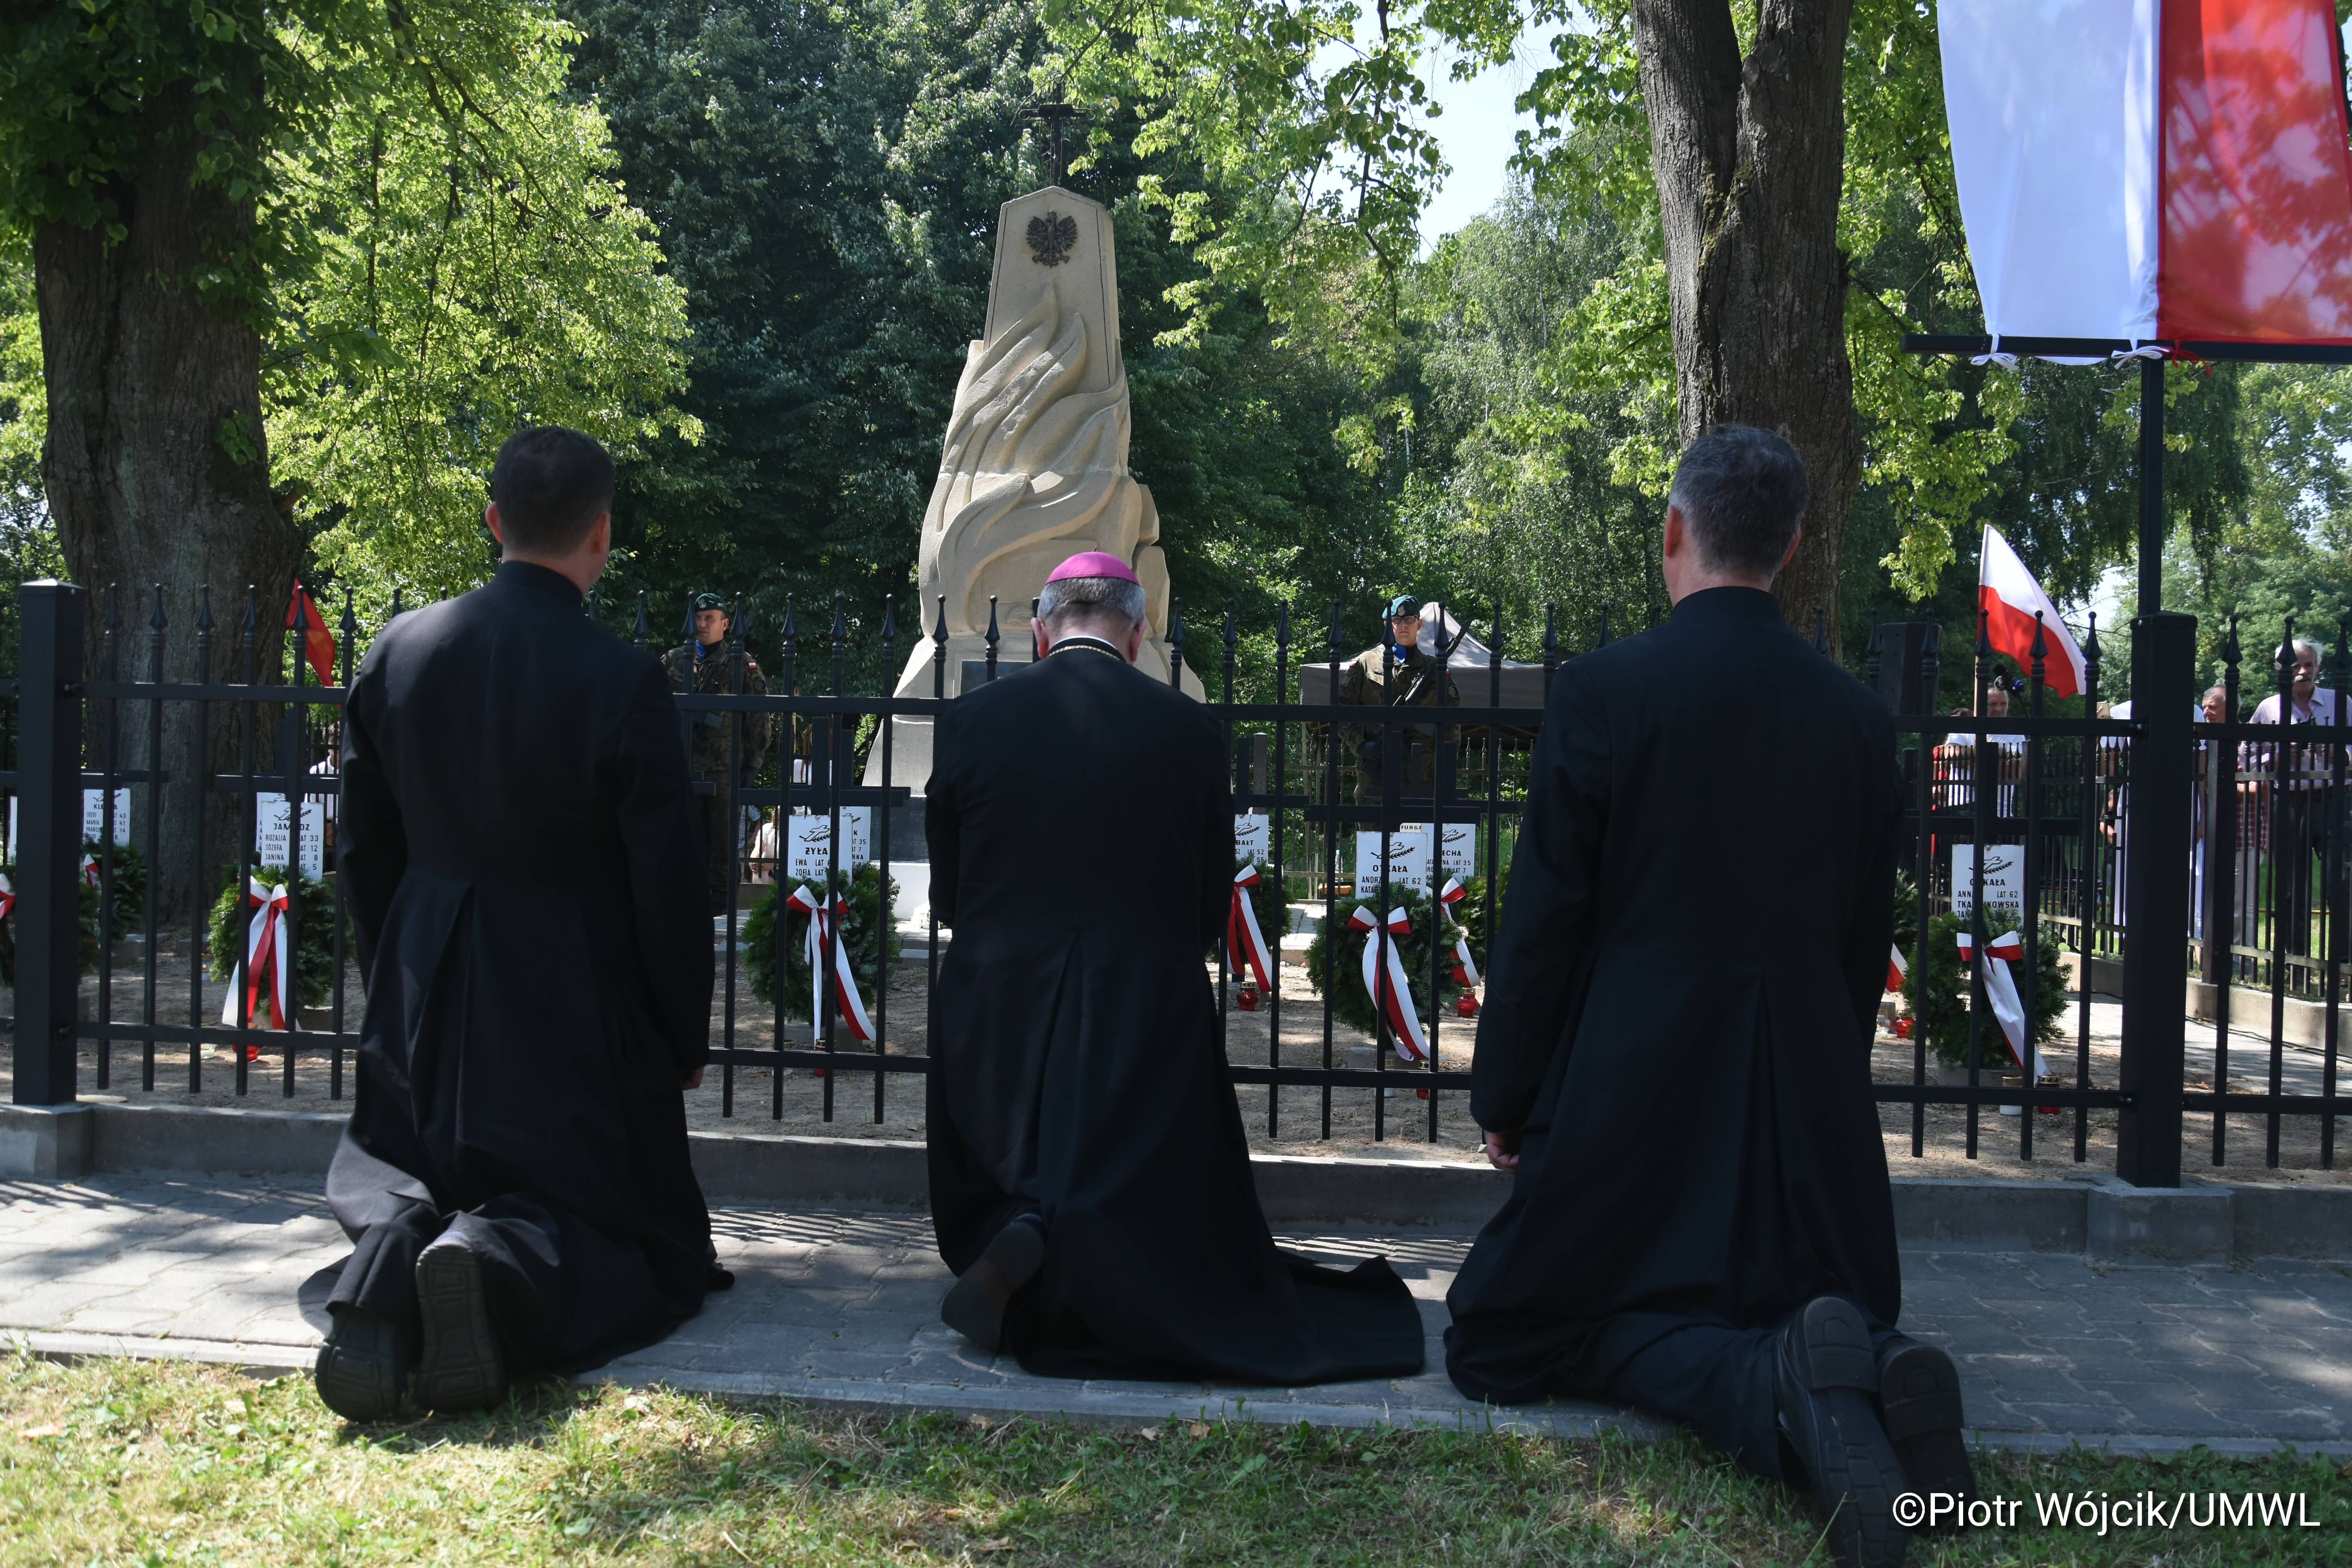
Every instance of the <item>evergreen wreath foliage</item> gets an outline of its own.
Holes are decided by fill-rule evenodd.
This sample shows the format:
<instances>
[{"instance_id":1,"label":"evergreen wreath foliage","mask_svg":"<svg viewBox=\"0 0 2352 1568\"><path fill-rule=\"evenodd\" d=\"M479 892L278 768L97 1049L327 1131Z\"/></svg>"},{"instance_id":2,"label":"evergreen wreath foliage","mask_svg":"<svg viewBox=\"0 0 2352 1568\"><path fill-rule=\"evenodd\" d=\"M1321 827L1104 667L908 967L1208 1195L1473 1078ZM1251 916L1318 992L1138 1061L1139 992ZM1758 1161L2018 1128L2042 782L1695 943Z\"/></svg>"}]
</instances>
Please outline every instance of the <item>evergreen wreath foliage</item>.
<instances>
[{"instance_id":1,"label":"evergreen wreath foliage","mask_svg":"<svg viewBox=\"0 0 2352 1568\"><path fill-rule=\"evenodd\" d=\"M143 855L134 844L125 843L113 846L110 854L112 888L111 915L107 938L116 942L141 929L144 917L148 875ZM97 859L101 868L108 867L108 852L96 841L86 841L83 846L84 858ZM86 912L94 928L94 905ZM85 880L86 888L95 889L95 884Z\"/></svg>"},{"instance_id":2,"label":"evergreen wreath foliage","mask_svg":"<svg viewBox=\"0 0 2352 1568\"><path fill-rule=\"evenodd\" d=\"M289 992L296 1007L320 1007L331 1001L334 966L335 901L332 890L322 879L313 879L293 868L256 868L250 873L269 886L286 885L290 894L298 944ZM247 901L245 886L232 866L208 920L207 950L211 979L231 981L244 954L247 932L256 907ZM268 989L257 993L257 1015L266 1021Z\"/></svg>"},{"instance_id":3,"label":"evergreen wreath foliage","mask_svg":"<svg viewBox=\"0 0 2352 1568\"><path fill-rule=\"evenodd\" d=\"M812 977L804 949L810 916L785 904L794 889L810 883L788 880L773 884L754 906L741 928L742 958L757 998L767 1005L776 1004L779 964L779 914L785 916L781 935L784 1017L808 1023L805 1008L811 997ZM838 941L850 955L852 972L870 1012L883 974L896 966L903 945L894 919L887 918L894 907L898 887L894 879L886 891L878 862L869 862L852 876L833 872L833 887L846 904L838 926ZM875 953L877 925L884 935L883 963L877 965Z\"/></svg>"},{"instance_id":4,"label":"evergreen wreath foliage","mask_svg":"<svg viewBox=\"0 0 2352 1568\"><path fill-rule=\"evenodd\" d=\"M1958 952L1958 935L1972 929L1970 918L1948 912L1931 915L1925 948L1915 945L1906 954L1909 966L1903 992L1906 1007L1931 1054L1944 1067L1963 1068L1968 1065L1971 988ZM2027 1011L2031 1040L2047 1046L2062 1035L2066 996L2061 933L2046 921L2042 924L2034 955L2038 972L2035 984L2027 987L2021 961L2010 963ZM1979 1071L2007 1071L2015 1067L1998 1021L1989 1007L1977 1048ZM2016 910L1989 907L1985 912L1984 935L1988 942L2022 926Z\"/></svg>"},{"instance_id":5,"label":"evergreen wreath foliage","mask_svg":"<svg viewBox=\"0 0 2352 1568\"><path fill-rule=\"evenodd\" d=\"M1376 920L1385 915L1370 898L1349 897L1337 900L1332 923L1308 948L1307 967L1310 984L1328 997L1333 1017L1362 1032L1376 1035L1373 1001L1361 982L1361 954L1374 933L1356 929L1348 923L1357 907L1371 910ZM1411 886L1391 886L1392 907L1403 907L1411 923L1410 935L1397 941L1414 1002L1425 1025L1451 1005L1459 989L1453 977L1453 931L1440 921L1438 949L1433 973L1431 923L1434 901L1429 893ZM1486 962L1483 914L1484 879L1473 879L1465 882L1467 896L1454 908L1464 917L1454 921L1469 933L1473 956L1483 974Z\"/></svg>"},{"instance_id":6,"label":"evergreen wreath foliage","mask_svg":"<svg viewBox=\"0 0 2352 1568\"><path fill-rule=\"evenodd\" d=\"M112 903L106 938L111 942L138 930L143 918L147 878L144 858L134 845L116 845L112 851ZM79 886L80 937L79 957L79 973L95 973L100 962L101 888L85 878ZM14 907L0 923L0 983L16 984L16 925ZM100 846L94 841L84 841L85 857L100 856ZM16 867L12 864L0 867L13 888L16 884Z\"/></svg>"}]
</instances>

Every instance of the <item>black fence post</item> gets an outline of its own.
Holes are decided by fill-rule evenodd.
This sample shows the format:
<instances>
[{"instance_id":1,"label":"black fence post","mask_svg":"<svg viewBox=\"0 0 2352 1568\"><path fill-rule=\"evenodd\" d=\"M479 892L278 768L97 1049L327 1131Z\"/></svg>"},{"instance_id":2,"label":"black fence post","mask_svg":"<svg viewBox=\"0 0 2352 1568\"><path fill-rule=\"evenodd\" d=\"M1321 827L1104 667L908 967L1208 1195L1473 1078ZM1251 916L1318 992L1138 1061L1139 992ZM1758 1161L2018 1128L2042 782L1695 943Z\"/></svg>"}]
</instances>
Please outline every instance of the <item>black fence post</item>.
<instances>
[{"instance_id":1,"label":"black fence post","mask_svg":"<svg viewBox=\"0 0 2352 1568\"><path fill-rule=\"evenodd\" d=\"M20 589L20 705L16 881L17 942L13 1101L21 1105L67 1105L77 1099L76 1018L80 966L80 869L84 590L71 584L43 579Z\"/></svg>"},{"instance_id":2,"label":"black fence post","mask_svg":"<svg viewBox=\"0 0 2352 1568\"><path fill-rule=\"evenodd\" d=\"M2194 748L2196 618L2160 612L2135 619L2131 656L2133 717L2141 728L2132 750L2125 838L2126 846L2125 971L2117 1175L2137 1187L2176 1187L2180 1184Z\"/></svg>"}]
</instances>

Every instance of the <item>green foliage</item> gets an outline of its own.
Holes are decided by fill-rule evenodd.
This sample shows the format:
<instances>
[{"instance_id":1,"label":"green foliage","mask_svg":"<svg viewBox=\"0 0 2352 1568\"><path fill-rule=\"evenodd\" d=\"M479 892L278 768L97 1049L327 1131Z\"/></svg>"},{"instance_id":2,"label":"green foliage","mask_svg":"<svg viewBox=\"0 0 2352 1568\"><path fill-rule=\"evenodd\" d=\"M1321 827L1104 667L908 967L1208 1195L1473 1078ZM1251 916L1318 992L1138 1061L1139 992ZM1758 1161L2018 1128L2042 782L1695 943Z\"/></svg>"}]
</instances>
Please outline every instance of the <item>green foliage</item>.
<instances>
[{"instance_id":1,"label":"green foliage","mask_svg":"<svg viewBox=\"0 0 2352 1568\"><path fill-rule=\"evenodd\" d=\"M276 205L284 182L269 153L278 137L319 121L331 106L333 73L348 49L375 29L415 35L362 0L300 0L285 7L245 0L175 5L157 0L85 0L85 4L13 6L0 14L0 226L23 232L51 223L102 229L112 241L127 237L126 210L157 133L189 147L192 182L262 217L253 226L223 227L204 236L205 261L187 284L214 306L263 312L262 272L295 248Z\"/></svg>"},{"instance_id":2,"label":"green foliage","mask_svg":"<svg viewBox=\"0 0 2352 1568\"><path fill-rule=\"evenodd\" d=\"M664 271L652 225L624 195L602 112L566 95L567 48L579 36L538 0L503 0L450 33L426 72L374 58L342 73L337 113L276 157L289 214L312 238L305 267L273 276L277 321L266 349L265 390L276 483L299 496L298 514L320 530L316 553L373 607L402 587L411 600L469 587L487 577L497 554L480 522L485 479L499 443L524 423L562 423L589 431L625 457L666 430L690 444L700 426L665 404L684 378L685 288Z\"/></svg>"},{"instance_id":3,"label":"green foliage","mask_svg":"<svg viewBox=\"0 0 2352 1568\"><path fill-rule=\"evenodd\" d=\"M1458 922L1439 922L1437 955L1433 964L1431 923L1433 900L1423 890L1407 885L1391 888L1391 908L1404 908L1411 922L1409 935L1395 940L1408 977L1413 1003L1425 1025L1452 1005L1460 988L1453 979L1453 923L1459 923L1470 935L1473 956L1483 973L1486 960L1486 933L1483 927L1484 879L1471 879L1465 883L1468 895L1456 908L1465 917ZM1348 924L1357 908L1371 909L1376 919L1383 914L1368 897L1351 897L1339 900L1333 924L1318 934L1307 955L1307 977L1316 990L1327 995L1333 1016L1348 1026L1370 1035L1375 1033L1375 1004L1362 984L1362 954L1372 935Z\"/></svg>"},{"instance_id":4,"label":"green foliage","mask_svg":"<svg viewBox=\"0 0 2352 1568\"><path fill-rule=\"evenodd\" d=\"M253 874L272 886L287 885L297 926L291 994L296 1007L319 1007L327 1004L333 991L335 906L333 891L325 882L289 868L256 868ZM207 921L207 952L211 979L231 981L244 959L250 921L257 909L232 868ZM252 1026L268 1026L268 999L275 984L272 973L262 972ZM281 924L272 963L281 961L286 928Z\"/></svg>"},{"instance_id":5,"label":"green foliage","mask_svg":"<svg viewBox=\"0 0 2352 1568\"><path fill-rule=\"evenodd\" d=\"M99 911L105 903L97 885L85 877L74 896L80 904L80 973L96 973L99 967ZM16 984L16 905L10 905L6 920L0 920L0 986ZM16 867L0 864L0 875L6 875L11 887L16 879ZM123 903L115 897L115 909Z\"/></svg>"},{"instance_id":6,"label":"green foliage","mask_svg":"<svg viewBox=\"0 0 2352 1568\"><path fill-rule=\"evenodd\" d=\"M102 874L84 868L78 886L79 919L79 973L86 975L98 972L101 941L113 942L142 928L147 882L146 862L135 845L114 846L110 862L112 897L110 903L104 896ZM0 921L0 983L15 984L17 929L16 907L12 906L7 916ZM82 846L85 858L99 856L101 846L87 840ZM0 867L13 887L16 879L16 866ZM102 911L107 911L103 939L100 931Z\"/></svg>"},{"instance_id":7,"label":"green foliage","mask_svg":"<svg viewBox=\"0 0 2352 1568\"><path fill-rule=\"evenodd\" d=\"M1959 956L1958 936L1972 930L1970 919L1945 912L1931 915L1925 949L1914 942L1906 950L1909 968L1902 993L1916 1030L1938 1062L1955 1068L1968 1066L1972 984ZM2045 1045L2062 1037L2066 1008L2066 985L2063 963L2063 933L2046 921L2042 924L2035 952L2037 982L2024 999L2032 1042ZM1984 1072L2010 1071L2015 1068L2000 1025L1988 1007L1978 1046L1978 1067ZM1987 909L1984 933L1989 943L2018 927L2015 910ZM2021 980L2021 963L2011 963L2012 978ZM1898 925L1905 921L1898 902Z\"/></svg>"},{"instance_id":8,"label":"green foliage","mask_svg":"<svg viewBox=\"0 0 2352 1568\"><path fill-rule=\"evenodd\" d=\"M1145 161L1177 150L1201 173L1196 184L1147 174L1139 193L1149 205L1168 213L1173 239L1192 248L1206 275L1179 286L1171 299L1186 311L1185 334L1206 332L1219 305L1237 291L1262 294L1276 321L1324 353L1377 376L1393 345L1393 282L1417 249L1419 216L1445 168L1427 120L1436 113L1420 73L1428 45L1450 31L1463 44L1465 67L1508 58L1518 30L1516 6L1383 5L1371 32L1352 0L1126 0L1118 5L1055 0L1044 12L1075 100L1141 106L1133 150Z\"/></svg>"},{"instance_id":9,"label":"green foliage","mask_svg":"<svg viewBox=\"0 0 2352 1568\"><path fill-rule=\"evenodd\" d=\"M110 879L111 891L106 941L118 941L142 929L149 876L144 857L135 843L118 844L107 852L98 842L86 840L83 845L84 861L98 860L98 867L84 866L84 886L96 889ZM95 906L85 910L85 922L90 926L92 940L97 936Z\"/></svg>"},{"instance_id":10,"label":"green foliage","mask_svg":"<svg viewBox=\"0 0 2352 1568\"><path fill-rule=\"evenodd\" d=\"M85 5L18 7L0 20L0 530L20 516L47 529L37 469L45 421L25 237L43 223L99 226L119 241L142 180L178 177L150 144L192 147L194 182L223 204L205 224L195 275L163 282L252 319L262 332L263 431L232 413L202 432L229 462L273 458L272 484L315 535L324 567L357 587L372 616L398 586L414 599L481 581L496 556L479 525L483 477L498 441L520 423L554 420L589 429L625 454L662 429L692 440L698 428L664 402L682 379L683 300L643 216L624 199L600 112L564 95L570 29L546 0L380 5L373 0L305 0L269 8L244 0L178 7L142 0L89 0Z\"/></svg>"},{"instance_id":11,"label":"green foliage","mask_svg":"<svg viewBox=\"0 0 2352 1568\"><path fill-rule=\"evenodd\" d=\"M785 1018L807 1023L813 977L805 949L811 918L784 902L801 883L778 882L754 904L740 931L741 956L758 1000L775 1005L780 958L782 981L782 1010ZM837 939L849 953L853 974L870 1015L884 975L894 973L903 943L892 917L898 885L892 879L886 895L879 862L868 862L850 877L835 871L831 886L846 905L840 921ZM883 945L877 963L877 937Z\"/></svg>"}]
</instances>

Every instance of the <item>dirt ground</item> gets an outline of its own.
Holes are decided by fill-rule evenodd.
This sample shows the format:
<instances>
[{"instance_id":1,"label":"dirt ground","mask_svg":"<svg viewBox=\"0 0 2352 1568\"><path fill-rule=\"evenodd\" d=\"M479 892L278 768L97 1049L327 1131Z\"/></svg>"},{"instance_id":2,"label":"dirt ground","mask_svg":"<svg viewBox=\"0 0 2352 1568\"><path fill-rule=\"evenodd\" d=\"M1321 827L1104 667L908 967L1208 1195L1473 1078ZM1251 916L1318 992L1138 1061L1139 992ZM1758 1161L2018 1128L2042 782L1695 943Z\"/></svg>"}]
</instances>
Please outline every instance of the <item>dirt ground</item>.
<instances>
[{"instance_id":1,"label":"dirt ground","mask_svg":"<svg viewBox=\"0 0 2352 1568\"><path fill-rule=\"evenodd\" d=\"M1235 1097L1253 1147L1283 1154L1471 1161L1482 1158L1465 1091L1415 1095L1412 1068L1391 1055L1393 1089L1281 1088L1270 1123L1266 1086L1237 1085ZM686 1100L690 1127L741 1134L920 1139L925 1126L925 1081L919 1074L886 1074L878 1117L873 1073L845 1069L833 1076L740 1065L713 1069ZM151 1089L141 1044L116 1041L102 1072L99 1043L82 1043L82 1097L100 1100L339 1112L347 1108L352 1062L342 1053L341 1099L335 1093L334 1052L299 1045L291 1054L274 1047L247 1066L244 1094L237 1093L234 1054L207 1047L190 1089L189 1047L174 1043L156 1047ZM2086 1118L2084 1161L2075 1161L2074 1113L2032 1115L2031 1158L2021 1150L2026 1118L1979 1109L1976 1157L1969 1157L1966 1107L1927 1106L1915 1156L1912 1107L1888 1102L1880 1109L1890 1169L1897 1175L2059 1178L2114 1170L2116 1112L2096 1110ZM2267 1164L2267 1118L2230 1116L2223 1164L2211 1164L2211 1117L2193 1114L2185 1119L2184 1173L2228 1180L2338 1184L2352 1181L2352 1117L2339 1118L2336 1170L2322 1170L2318 1118L2280 1117L2278 1165ZM1326 1061L1322 1005L1300 967L1283 968L1280 1063L1312 1068ZM926 970L919 953L899 965L887 999L871 997L891 1054L919 1054L926 1033ZM188 1021L188 963L184 938L158 946L157 1016L169 1024ZM2095 998L2090 1030L2092 1084L2113 1088L2119 1061L2120 1006ZM1272 1014L1226 1008L1227 1052L1235 1063L1266 1064ZM739 1049L773 1048L775 1016L738 974L733 1034ZM118 951L111 1015L134 1022L144 1014L143 956L129 946ZM2231 1040L2231 1088L2254 1093L2268 1088L2268 1042L2240 1033ZM1913 1046L1882 1032L1873 1057L1874 1079L1890 1084L1913 1080ZM1450 1070L1468 1068L1475 1022L1447 1015L1436 1029L1440 1062ZM1370 1070L1376 1063L1372 1040L1335 1022L1328 1048L1331 1066ZM2321 1062L2317 1054L2289 1047L2281 1058L2289 1092L2317 1092ZM2211 1028L2191 1026L2189 1086L2210 1088ZM361 1004L359 974L346 971L346 1028L356 1033ZM2051 1068L2070 1083L2077 1062L2072 1037L2051 1053ZM224 985L204 983L205 1017L218 1019ZM722 1039L728 1005L723 985L714 1002L712 1038ZM807 1026L786 1024L786 1046L807 1048ZM98 1013L96 979L85 983L85 1013ZM2352 1098L2352 1073L2339 1073L2338 1087Z\"/></svg>"}]
</instances>

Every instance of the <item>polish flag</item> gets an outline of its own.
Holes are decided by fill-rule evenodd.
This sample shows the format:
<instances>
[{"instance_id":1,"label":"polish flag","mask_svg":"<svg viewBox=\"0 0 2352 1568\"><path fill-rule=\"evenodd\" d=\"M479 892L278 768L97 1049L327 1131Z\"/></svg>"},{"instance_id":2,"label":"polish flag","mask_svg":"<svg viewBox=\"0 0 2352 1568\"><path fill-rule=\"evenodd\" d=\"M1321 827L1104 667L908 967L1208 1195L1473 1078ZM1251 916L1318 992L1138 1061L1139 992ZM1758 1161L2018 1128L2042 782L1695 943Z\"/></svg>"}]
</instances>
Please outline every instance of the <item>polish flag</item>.
<instances>
[{"instance_id":1,"label":"polish flag","mask_svg":"<svg viewBox=\"0 0 2352 1568\"><path fill-rule=\"evenodd\" d=\"M2178 342L2352 342L2352 160L2333 0L1939 0L1937 21L1951 148L1969 251L1996 353L2002 335Z\"/></svg>"},{"instance_id":2,"label":"polish flag","mask_svg":"<svg viewBox=\"0 0 2352 1568\"><path fill-rule=\"evenodd\" d=\"M300 582L294 583L286 619L286 627L295 628L298 614L304 623L302 652L314 671L320 686L333 686L337 646L324 618Z\"/></svg>"},{"instance_id":3,"label":"polish flag","mask_svg":"<svg viewBox=\"0 0 2352 1568\"><path fill-rule=\"evenodd\" d=\"M1994 527L1986 526L1980 552L1979 604L1986 617L1988 639L1993 648L2012 658L2030 677L2032 668L2037 611L2043 639L2043 676L2047 690L2055 697L2073 697L2084 690L2087 678L2084 658L2038 582Z\"/></svg>"}]
</instances>

